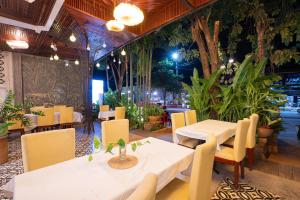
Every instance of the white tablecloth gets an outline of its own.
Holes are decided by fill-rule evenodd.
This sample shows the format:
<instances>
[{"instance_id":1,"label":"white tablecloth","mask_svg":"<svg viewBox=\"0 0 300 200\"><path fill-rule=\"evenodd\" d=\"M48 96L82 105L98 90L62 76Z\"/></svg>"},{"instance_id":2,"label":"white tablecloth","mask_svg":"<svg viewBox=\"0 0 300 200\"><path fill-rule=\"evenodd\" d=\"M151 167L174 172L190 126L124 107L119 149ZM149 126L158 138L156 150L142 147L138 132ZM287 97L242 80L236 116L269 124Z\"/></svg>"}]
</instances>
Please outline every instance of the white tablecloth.
<instances>
[{"instance_id":1,"label":"white tablecloth","mask_svg":"<svg viewBox=\"0 0 300 200\"><path fill-rule=\"evenodd\" d=\"M115 111L103 111L105 112L101 111L103 112L99 112L98 117L100 119L106 119L107 120L112 117L115 117Z\"/></svg>"},{"instance_id":2,"label":"white tablecloth","mask_svg":"<svg viewBox=\"0 0 300 200\"><path fill-rule=\"evenodd\" d=\"M158 175L158 181L157 192L165 186L179 173L187 169L191 163L193 156L193 150L178 145L154 138L147 138L143 140L152 142L139 147L136 152L132 152L130 146L127 147L127 153L138 157L139 161L135 167L124 170L119 170L113 169L108 166L107 162L113 155L102 151L93 155L93 161L89 162L87 156L82 157L19 175L14 178L14 184L10 184L14 187L14 200L105 200L119 200L126 199L136 188L140 183L145 175L150 172L154 173ZM117 152L116 148L113 152Z\"/></svg>"},{"instance_id":3,"label":"white tablecloth","mask_svg":"<svg viewBox=\"0 0 300 200\"><path fill-rule=\"evenodd\" d=\"M26 127L25 126L25 131L29 131L37 127L37 118L38 116L34 114L25 114L25 116L29 118L31 122L30 126ZM82 118L83 118L82 114L78 112L73 112L73 122L80 122L78 123L82 122ZM60 114L59 112L55 112L54 115L54 124L59 124L60 122Z\"/></svg>"},{"instance_id":4,"label":"white tablecloth","mask_svg":"<svg viewBox=\"0 0 300 200\"><path fill-rule=\"evenodd\" d=\"M211 135L215 135L217 140L217 149L219 149L219 145L223 144L223 143L231 137L235 135L237 124L223 121L213 120L205 120L191 125L176 129L175 133L179 135L202 140L207 140Z\"/></svg>"}]
</instances>

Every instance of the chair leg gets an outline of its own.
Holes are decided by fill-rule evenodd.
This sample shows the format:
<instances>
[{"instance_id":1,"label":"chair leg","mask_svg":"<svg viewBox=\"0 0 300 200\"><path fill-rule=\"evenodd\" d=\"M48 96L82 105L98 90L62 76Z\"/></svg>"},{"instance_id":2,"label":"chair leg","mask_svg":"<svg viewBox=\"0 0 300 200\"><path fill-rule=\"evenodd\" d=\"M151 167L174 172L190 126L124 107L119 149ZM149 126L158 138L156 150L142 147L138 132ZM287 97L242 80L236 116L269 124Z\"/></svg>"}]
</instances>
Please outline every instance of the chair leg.
<instances>
[{"instance_id":1,"label":"chair leg","mask_svg":"<svg viewBox=\"0 0 300 200\"><path fill-rule=\"evenodd\" d=\"M254 157L254 148L247 148L246 150L247 152L248 166L251 171L253 169Z\"/></svg>"},{"instance_id":2,"label":"chair leg","mask_svg":"<svg viewBox=\"0 0 300 200\"><path fill-rule=\"evenodd\" d=\"M236 162L234 165L234 186L236 190L238 188L239 176L239 171L240 163Z\"/></svg>"},{"instance_id":3,"label":"chair leg","mask_svg":"<svg viewBox=\"0 0 300 200\"><path fill-rule=\"evenodd\" d=\"M243 180L245 176L244 175L244 162L242 161L240 163L241 173L241 177Z\"/></svg>"}]
</instances>

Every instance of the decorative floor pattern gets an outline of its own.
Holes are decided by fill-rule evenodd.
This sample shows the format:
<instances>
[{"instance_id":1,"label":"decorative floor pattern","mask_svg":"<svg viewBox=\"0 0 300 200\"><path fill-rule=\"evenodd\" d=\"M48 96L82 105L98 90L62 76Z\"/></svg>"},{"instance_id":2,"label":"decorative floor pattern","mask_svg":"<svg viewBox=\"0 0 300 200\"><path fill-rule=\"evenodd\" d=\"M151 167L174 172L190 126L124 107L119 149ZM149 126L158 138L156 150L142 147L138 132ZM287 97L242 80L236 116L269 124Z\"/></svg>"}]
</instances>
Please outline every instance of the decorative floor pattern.
<instances>
[{"instance_id":1,"label":"decorative floor pattern","mask_svg":"<svg viewBox=\"0 0 300 200\"><path fill-rule=\"evenodd\" d=\"M261 190L254 187L248 184L244 183L239 183L239 189L235 191L234 186L232 180L228 178L227 178L223 180L223 181L218 187L216 192L212 198L212 200L227 200L231 199L248 200L277 200L281 199L281 197L277 195L275 195L266 191Z\"/></svg>"}]
</instances>

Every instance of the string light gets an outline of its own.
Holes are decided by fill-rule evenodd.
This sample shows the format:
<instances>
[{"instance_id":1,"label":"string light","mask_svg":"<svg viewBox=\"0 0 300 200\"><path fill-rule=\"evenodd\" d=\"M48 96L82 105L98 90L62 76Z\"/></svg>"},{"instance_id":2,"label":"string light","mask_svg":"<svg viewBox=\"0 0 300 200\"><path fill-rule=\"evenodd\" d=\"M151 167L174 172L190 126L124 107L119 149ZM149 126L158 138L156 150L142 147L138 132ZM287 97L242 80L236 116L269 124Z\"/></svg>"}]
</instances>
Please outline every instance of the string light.
<instances>
[{"instance_id":1,"label":"string light","mask_svg":"<svg viewBox=\"0 0 300 200\"><path fill-rule=\"evenodd\" d=\"M114 57L113 62L116 62L116 59Z\"/></svg>"},{"instance_id":2,"label":"string light","mask_svg":"<svg viewBox=\"0 0 300 200\"><path fill-rule=\"evenodd\" d=\"M87 51L90 51L90 46L91 45L87 44L87 49L86 47Z\"/></svg>"},{"instance_id":3,"label":"string light","mask_svg":"<svg viewBox=\"0 0 300 200\"><path fill-rule=\"evenodd\" d=\"M59 57L56 53L54 56L54 60L59 60Z\"/></svg>"},{"instance_id":4,"label":"string light","mask_svg":"<svg viewBox=\"0 0 300 200\"><path fill-rule=\"evenodd\" d=\"M121 55L124 56L126 55L126 51L124 49L121 51Z\"/></svg>"},{"instance_id":5,"label":"string light","mask_svg":"<svg viewBox=\"0 0 300 200\"><path fill-rule=\"evenodd\" d=\"M76 59L74 63L76 64L74 65L79 65L79 61Z\"/></svg>"},{"instance_id":6,"label":"string light","mask_svg":"<svg viewBox=\"0 0 300 200\"><path fill-rule=\"evenodd\" d=\"M102 46L104 48L108 47L107 46L105 42L105 40Z\"/></svg>"},{"instance_id":7,"label":"string light","mask_svg":"<svg viewBox=\"0 0 300 200\"><path fill-rule=\"evenodd\" d=\"M118 63L121 64L121 60L119 59Z\"/></svg>"},{"instance_id":8,"label":"string light","mask_svg":"<svg viewBox=\"0 0 300 200\"><path fill-rule=\"evenodd\" d=\"M49 61L53 61L54 59L52 55L51 55L49 59L51 60Z\"/></svg>"},{"instance_id":9,"label":"string light","mask_svg":"<svg viewBox=\"0 0 300 200\"><path fill-rule=\"evenodd\" d=\"M96 67L100 68L98 67L100 67L100 63L96 63Z\"/></svg>"},{"instance_id":10,"label":"string light","mask_svg":"<svg viewBox=\"0 0 300 200\"><path fill-rule=\"evenodd\" d=\"M72 33L69 38L71 42L76 42L76 38L74 34L75 33Z\"/></svg>"}]
</instances>

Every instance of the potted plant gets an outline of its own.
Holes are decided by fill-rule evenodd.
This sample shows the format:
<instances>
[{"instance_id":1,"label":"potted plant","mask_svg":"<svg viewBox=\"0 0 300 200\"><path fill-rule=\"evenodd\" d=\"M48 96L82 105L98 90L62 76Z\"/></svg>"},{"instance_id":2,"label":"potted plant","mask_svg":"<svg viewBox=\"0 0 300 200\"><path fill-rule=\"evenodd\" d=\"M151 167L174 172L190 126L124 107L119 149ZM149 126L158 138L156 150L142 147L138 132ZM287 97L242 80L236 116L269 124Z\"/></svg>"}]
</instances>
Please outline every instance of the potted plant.
<instances>
[{"instance_id":1,"label":"potted plant","mask_svg":"<svg viewBox=\"0 0 300 200\"><path fill-rule=\"evenodd\" d=\"M163 110L159 105L153 104L149 104L144 106L144 111L145 119L149 119L148 120L151 124L155 124L160 122L162 114L163 114Z\"/></svg>"},{"instance_id":2,"label":"potted plant","mask_svg":"<svg viewBox=\"0 0 300 200\"><path fill-rule=\"evenodd\" d=\"M32 104L27 104L23 105L19 104L15 104L13 103L14 99L14 95L11 90L10 92L9 90L8 94L4 100L1 100L0 105L0 164L2 164L8 161L8 139L7 141L8 133L8 127L14 124L13 120L14 121L18 121L17 120L22 122L22 124L26 126L30 124L30 120L26 117L24 115L31 105ZM35 113L38 114L43 114L41 113Z\"/></svg>"}]
</instances>

